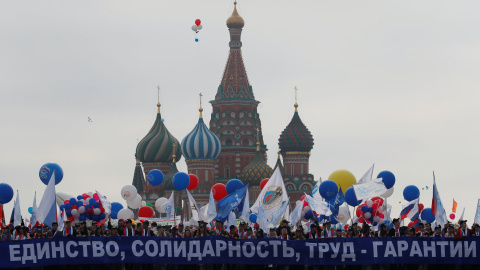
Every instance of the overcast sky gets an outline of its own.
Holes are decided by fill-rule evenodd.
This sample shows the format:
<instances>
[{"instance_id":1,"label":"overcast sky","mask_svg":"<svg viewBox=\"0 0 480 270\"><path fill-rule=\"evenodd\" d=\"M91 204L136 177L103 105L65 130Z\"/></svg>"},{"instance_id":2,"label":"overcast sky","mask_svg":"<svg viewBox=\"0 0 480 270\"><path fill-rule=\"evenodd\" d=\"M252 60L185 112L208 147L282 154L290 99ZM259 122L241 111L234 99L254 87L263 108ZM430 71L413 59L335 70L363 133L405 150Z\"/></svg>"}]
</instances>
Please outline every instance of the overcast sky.
<instances>
[{"instance_id":1,"label":"overcast sky","mask_svg":"<svg viewBox=\"0 0 480 270\"><path fill-rule=\"evenodd\" d=\"M394 206L394 216L400 211L403 187L411 184L430 189L421 192L421 201L430 208L432 193L432 170L436 173L438 187L448 215L454 198L459 204L458 213L465 207L465 216L471 225L479 196L480 124L480 68L479 1L426 1L308 0L294 1L272 0L240 0L237 9L246 22L242 35L244 60L256 99L260 101L259 110L270 165L274 167L279 135L293 116L294 86L298 87L299 114L314 136L315 144L311 153L310 168L315 179L326 178L336 169L348 169L359 178L374 162L376 175L382 170L391 170L396 176L395 194L387 201ZM137 142L145 136L155 120L157 85L161 86L162 116L169 131L180 141L192 130L198 118L198 93L202 92L206 101L213 100L227 60L229 35L225 22L233 10L233 0L135 1L46 1L3 1L0 11L0 179L20 192L22 211L25 215L36 190L38 203L46 186L39 180L38 172L42 164L55 161L63 167L65 175L57 190L77 195L98 189L113 201L124 203L120 196L121 187L132 182L135 163L134 155ZM190 28L197 18L202 20L203 28L198 35L198 44ZM211 106L206 104L204 113L207 123L210 118ZM5 206L6 218L10 217L13 201ZM178 169L187 171L183 157Z\"/></svg>"}]
</instances>

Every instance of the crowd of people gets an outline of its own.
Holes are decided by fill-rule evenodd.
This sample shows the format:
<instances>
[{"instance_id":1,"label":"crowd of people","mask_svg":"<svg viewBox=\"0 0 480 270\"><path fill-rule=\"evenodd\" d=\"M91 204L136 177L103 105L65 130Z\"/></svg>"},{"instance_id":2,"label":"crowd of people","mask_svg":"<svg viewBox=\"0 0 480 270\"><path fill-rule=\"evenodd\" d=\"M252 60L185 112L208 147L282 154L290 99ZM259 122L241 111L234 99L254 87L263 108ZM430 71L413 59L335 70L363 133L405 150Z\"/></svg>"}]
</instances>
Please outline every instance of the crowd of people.
<instances>
[{"instance_id":1,"label":"crowd of people","mask_svg":"<svg viewBox=\"0 0 480 270\"><path fill-rule=\"evenodd\" d=\"M316 221L306 227L302 226L293 226L286 220L281 221L278 227L270 228L266 231L262 230L256 223L251 226L242 221L239 226L231 225L227 229L222 222L217 220L211 227L207 223L201 222L196 226L184 226L183 222L176 226L159 224L146 220L136 221L119 219L113 226L111 220L105 223L89 222L82 222L73 225L69 220L65 221L64 228L60 231L56 222L49 226L42 224L37 224L31 228L20 226L3 226L1 241L16 241L43 238L72 237L108 237L151 236L177 238L194 238L215 235L233 239L276 238L286 240L297 240L333 238L394 237L438 237L453 238L457 240L467 237L480 237L480 226L474 223L469 229L466 221L460 221L458 227L450 223L440 226L432 227L431 223L419 223L417 228L411 228L400 225L400 219L394 219L390 229L384 224L379 226L378 230L374 230L367 224L351 224L346 230L332 227L331 222L327 221L321 224ZM187 265L161 265L157 266L149 265L138 268L132 265L111 265L106 268L121 269L233 269L353 269L362 269L362 266L295 266L265 265L261 266L241 265L201 265L197 266ZM408 266L400 269L418 269L418 266ZM372 266L367 269L374 269L380 266Z\"/></svg>"}]
</instances>

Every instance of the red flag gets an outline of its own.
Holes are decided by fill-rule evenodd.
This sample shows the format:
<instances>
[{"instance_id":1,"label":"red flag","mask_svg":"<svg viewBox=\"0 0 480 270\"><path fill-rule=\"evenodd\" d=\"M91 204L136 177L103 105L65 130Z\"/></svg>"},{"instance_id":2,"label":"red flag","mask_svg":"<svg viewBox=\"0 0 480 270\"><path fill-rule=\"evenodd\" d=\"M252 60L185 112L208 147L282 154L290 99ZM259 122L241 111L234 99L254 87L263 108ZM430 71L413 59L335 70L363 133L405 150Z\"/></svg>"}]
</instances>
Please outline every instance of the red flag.
<instances>
[{"instance_id":1,"label":"red flag","mask_svg":"<svg viewBox=\"0 0 480 270\"><path fill-rule=\"evenodd\" d=\"M4 229L3 228L5 223L5 218L4 214L3 205L0 205L0 228Z\"/></svg>"},{"instance_id":2,"label":"red flag","mask_svg":"<svg viewBox=\"0 0 480 270\"><path fill-rule=\"evenodd\" d=\"M453 199L453 205L452 212L455 213L456 213L457 206L457 202Z\"/></svg>"}]
</instances>

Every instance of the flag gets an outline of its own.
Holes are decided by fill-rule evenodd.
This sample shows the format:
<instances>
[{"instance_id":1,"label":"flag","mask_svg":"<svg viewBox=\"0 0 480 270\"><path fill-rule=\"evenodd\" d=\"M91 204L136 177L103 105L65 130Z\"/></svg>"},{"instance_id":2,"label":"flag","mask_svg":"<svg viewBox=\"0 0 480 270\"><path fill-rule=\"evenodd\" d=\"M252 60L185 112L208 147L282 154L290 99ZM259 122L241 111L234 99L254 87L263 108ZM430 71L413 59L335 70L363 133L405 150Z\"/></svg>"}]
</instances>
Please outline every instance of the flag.
<instances>
[{"instance_id":1,"label":"flag","mask_svg":"<svg viewBox=\"0 0 480 270\"><path fill-rule=\"evenodd\" d=\"M328 202L335 216L338 214L339 208L341 205L345 203L345 200L341 187L337 193L336 197L332 199Z\"/></svg>"},{"instance_id":2,"label":"flag","mask_svg":"<svg viewBox=\"0 0 480 270\"><path fill-rule=\"evenodd\" d=\"M373 171L374 169L374 165L371 165L373 166L369 169L368 170L357 182L357 184L361 184L366 183L372 180Z\"/></svg>"},{"instance_id":3,"label":"flag","mask_svg":"<svg viewBox=\"0 0 480 270\"><path fill-rule=\"evenodd\" d=\"M256 223L258 223L260 228L266 231L268 226L268 222L266 217L265 214L263 207L260 206L258 210L257 219Z\"/></svg>"},{"instance_id":4,"label":"flag","mask_svg":"<svg viewBox=\"0 0 480 270\"><path fill-rule=\"evenodd\" d=\"M2 230L5 225L5 216L4 214L3 205L0 205L0 228L2 228Z\"/></svg>"},{"instance_id":5,"label":"flag","mask_svg":"<svg viewBox=\"0 0 480 270\"><path fill-rule=\"evenodd\" d=\"M461 215L459 219L459 221L463 221L464 219L464 213L465 209L464 207Z\"/></svg>"},{"instance_id":6,"label":"flag","mask_svg":"<svg viewBox=\"0 0 480 270\"><path fill-rule=\"evenodd\" d=\"M96 190L95 190L100 200L101 204L105 210L105 213L111 214L111 204L108 200L107 197L101 194Z\"/></svg>"},{"instance_id":7,"label":"flag","mask_svg":"<svg viewBox=\"0 0 480 270\"><path fill-rule=\"evenodd\" d=\"M290 202L289 204L288 202L287 207L284 214L284 218L285 220L289 220L290 218Z\"/></svg>"},{"instance_id":8,"label":"flag","mask_svg":"<svg viewBox=\"0 0 480 270\"><path fill-rule=\"evenodd\" d=\"M287 192L284 183L279 167L277 167L267 183L262 190L259 195L255 203L250 210L256 214L261 206L266 216L271 216L273 212L274 212L280 208L283 202L288 200Z\"/></svg>"},{"instance_id":9,"label":"flag","mask_svg":"<svg viewBox=\"0 0 480 270\"><path fill-rule=\"evenodd\" d=\"M210 193L209 203L206 206L206 207L203 217L204 215L205 220L204 221L208 223L210 223L217 215L216 207L215 202L212 191Z\"/></svg>"},{"instance_id":10,"label":"flag","mask_svg":"<svg viewBox=\"0 0 480 270\"><path fill-rule=\"evenodd\" d=\"M22 222L21 211L20 204L19 193L17 189L17 196L15 202L14 220L13 225L14 227L19 226L20 226Z\"/></svg>"},{"instance_id":11,"label":"flag","mask_svg":"<svg viewBox=\"0 0 480 270\"><path fill-rule=\"evenodd\" d=\"M162 207L165 211L167 214L167 220L170 221L170 217L171 219L172 215L175 219L175 207L174 196L174 192L173 189L170 197L167 202L165 202L162 206Z\"/></svg>"},{"instance_id":12,"label":"flag","mask_svg":"<svg viewBox=\"0 0 480 270\"><path fill-rule=\"evenodd\" d=\"M432 206L431 208L436 220L439 225L443 226L448 222L445 210L441 201L439 194L434 177L433 190Z\"/></svg>"},{"instance_id":13,"label":"flag","mask_svg":"<svg viewBox=\"0 0 480 270\"><path fill-rule=\"evenodd\" d=\"M339 209L337 215L337 220L342 220L343 223L346 223L350 218L350 213L347 206L344 205L344 206L339 207ZM343 226L340 227L343 228Z\"/></svg>"},{"instance_id":14,"label":"flag","mask_svg":"<svg viewBox=\"0 0 480 270\"><path fill-rule=\"evenodd\" d=\"M37 221L37 213L38 209L37 211L36 198L36 192L35 192L33 204L32 209L32 213L30 221L31 226L35 226L35 225Z\"/></svg>"},{"instance_id":15,"label":"flag","mask_svg":"<svg viewBox=\"0 0 480 270\"><path fill-rule=\"evenodd\" d=\"M227 222L228 222L227 226L229 227L229 226L233 225L237 227L236 217L234 212L232 210L228 216Z\"/></svg>"},{"instance_id":16,"label":"flag","mask_svg":"<svg viewBox=\"0 0 480 270\"><path fill-rule=\"evenodd\" d=\"M66 213L64 208L63 212L58 220L58 226L57 231L60 232L63 230L64 225L64 221L66 218ZM53 238L53 235L52 236Z\"/></svg>"},{"instance_id":17,"label":"flag","mask_svg":"<svg viewBox=\"0 0 480 270\"><path fill-rule=\"evenodd\" d=\"M407 215L408 218L413 221L418 219L420 212L419 214L419 209L418 198L417 201Z\"/></svg>"},{"instance_id":18,"label":"flag","mask_svg":"<svg viewBox=\"0 0 480 270\"><path fill-rule=\"evenodd\" d=\"M249 200L249 193L248 189L246 190L245 199L243 200L243 204L242 206L237 213L238 214L240 219L247 223L249 222L250 207Z\"/></svg>"},{"instance_id":19,"label":"flag","mask_svg":"<svg viewBox=\"0 0 480 270\"><path fill-rule=\"evenodd\" d=\"M269 219L267 219L270 224L277 224L284 215L285 212L289 203L289 199L282 204L282 206L276 211L275 211Z\"/></svg>"},{"instance_id":20,"label":"flag","mask_svg":"<svg viewBox=\"0 0 480 270\"><path fill-rule=\"evenodd\" d=\"M57 207L56 203L55 182L55 170L51 176L38 208L37 218L38 222L45 224L51 228L53 222L55 222L57 216L56 211Z\"/></svg>"},{"instance_id":21,"label":"flag","mask_svg":"<svg viewBox=\"0 0 480 270\"><path fill-rule=\"evenodd\" d=\"M189 202L189 206L191 210L192 214L192 219L198 222L198 221L202 221L204 220L202 214L202 213L200 210L200 208L191 194L187 189L186 191L188 196Z\"/></svg>"},{"instance_id":22,"label":"flag","mask_svg":"<svg viewBox=\"0 0 480 270\"><path fill-rule=\"evenodd\" d=\"M249 184L248 182L245 186L228 195L219 201L218 204L219 215L222 221L223 220L227 218L228 218L230 212L237 210L239 207L243 207L242 201L243 202L244 202L245 197L247 189L248 189Z\"/></svg>"},{"instance_id":23,"label":"flag","mask_svg":"<svg viewBox=\"0 0 480 270\"><path fill-rule=\"evenodd\" d=\"M478 199L477 205L476 212L475 216L474 221L476 224L480 224L480 199Z\"/></svg>"},{"instance_id":24,"label":"flag","mask_svg":"<svg viewBox=\"0 0 480 270\"><path fill-rule=\"evenodd\" d=\"M410 201L407 205L403 206L402 204L402 209L400 214L401 218L401 219L410 218L412 221L413 219L409 217L411 216L414 217L415 214L419 215L418 214L418 205L419 199L417 199ZM413 213L414 214L410 215L410 211L411 213L413 209Z\"/></svg>"},{"instance_id":25,"label":"flag","mask_svg":"<svg viewBox=\"0 0 480 270\"><path fill-rule=\"evenodd\" d=\"M456 213L457 207L457 203L453 198L453 203L452 212L455 213Z\"/></svg>"},{"instance_id":26,"label":"flag","mask_svg":"<svg viewBox=\"0 0 480 270\"><path fill-rule=\"evenodd\" d=\"M374 197L383 195L387 190L381 178L380 178L365 183L352 185L357 199L360 200L366 199Z\"/></svg>"},{"instance_id":27,"label":"flag","mask_svg":"<svg viewBox=\"0 0 480 270\"><path fill-rule=\"evenodd\" d=\"M309 205L312 211L314 211L319 215L323 215L328 216L332 215L332 212L330 208L328 203L321 200L314 199L314 198L306 194L305 193L305 198ZM303 200L299 205L303 206ZM300 209L300 213L301 211L303 207L301 208ZM293 211L292 214L293 216Z\"/></svg>"},{"instance_id":28,"label":"flag","mask_svg":"<svg viewBox=\"0 0 480 270\"><path fill-rule=\"evenodd\" d=\"M319 199L321 200L322 198L319 192L319 188L322 182L322 179L320 178L312 189L311 194L311 196L315 199Z\"/></svg>"},{"instance_id":29,"label":"flag","mask_svg":"<svg viewBox=\"0 0 480 270\"><path fill-rule=\"evenodd\" d=\"M294 209L291 213L290 216L290 220L289 220L294 226L300 220L302 212L302 208L303 208L304 201L302 200ZM258 220L258 217L257 218Z\"/></svg>"},{"instance_id":30,"label":"flag","mask_svg":"<svg viewBox=\"0 0 480 270\"><path fill-rule=\"evenodd\" d=\"M14 219L15 205L16 203L14 199L14 205L13 203L14 206L12 210L11 217L10 218L10 222L9 223L13 225Z\"/></svg>"}]
</instances>

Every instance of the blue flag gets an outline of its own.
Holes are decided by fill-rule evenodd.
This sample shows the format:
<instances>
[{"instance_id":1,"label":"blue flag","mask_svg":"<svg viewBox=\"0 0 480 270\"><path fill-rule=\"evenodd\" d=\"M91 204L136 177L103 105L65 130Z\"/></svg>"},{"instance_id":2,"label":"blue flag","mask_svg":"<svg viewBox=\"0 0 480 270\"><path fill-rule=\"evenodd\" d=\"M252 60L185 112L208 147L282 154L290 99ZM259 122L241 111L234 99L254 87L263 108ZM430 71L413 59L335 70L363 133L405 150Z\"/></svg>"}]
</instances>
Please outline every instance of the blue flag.
<instances>
[{"instance_id":1,"label":"blue flag","mask_svg":"<svg viewBox=\"0 0 480 270\"><path fill-rule=\"evenodd\" d=\"M345 200L341 187L340 187L338 192L335 198L334 198L329 201L331 211L334 216L337 216L339 211L339 207L344 203L345 203Z\"/></svg>"},{"instance_id":2,"label":"blue flag","mask_svg":"<svg viewBox=\"0 0 480 270\"><path fill-rule=\"evenodd\" d=\"M226 220L231 212L236 210L241 206L243 206L243 204L245 197L249 184L246 184L245 186L230 194L218 202L219 216L222 220Z\"/></svg>"}]
</instances>

